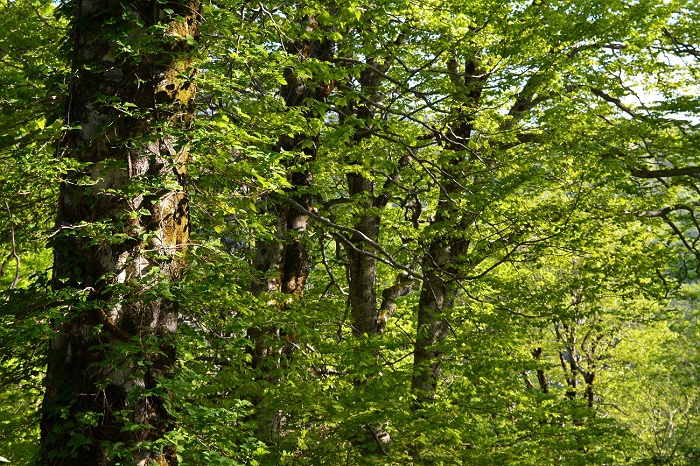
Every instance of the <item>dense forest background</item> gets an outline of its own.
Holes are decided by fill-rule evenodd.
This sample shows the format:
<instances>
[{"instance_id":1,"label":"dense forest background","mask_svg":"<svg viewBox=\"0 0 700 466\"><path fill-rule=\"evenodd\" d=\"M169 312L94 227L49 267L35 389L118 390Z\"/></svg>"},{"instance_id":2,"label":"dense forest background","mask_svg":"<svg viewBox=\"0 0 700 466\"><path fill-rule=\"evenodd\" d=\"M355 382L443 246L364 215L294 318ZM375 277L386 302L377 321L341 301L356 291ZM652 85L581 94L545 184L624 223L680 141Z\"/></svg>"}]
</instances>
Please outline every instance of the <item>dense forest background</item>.
<instances>
[{"instance_id":1,"label":"dense forest background","mask_svg":"<svg viewBox=\"0 0 700 466\"><path fill-rule=\"evenodd\" d=\"M700 273L700 163L700 7L695 0L234 1L7 0L0 8L0 301L0 454L13 464L308 465L547 465L700 465Z\"/></svg>"}]
</instances>

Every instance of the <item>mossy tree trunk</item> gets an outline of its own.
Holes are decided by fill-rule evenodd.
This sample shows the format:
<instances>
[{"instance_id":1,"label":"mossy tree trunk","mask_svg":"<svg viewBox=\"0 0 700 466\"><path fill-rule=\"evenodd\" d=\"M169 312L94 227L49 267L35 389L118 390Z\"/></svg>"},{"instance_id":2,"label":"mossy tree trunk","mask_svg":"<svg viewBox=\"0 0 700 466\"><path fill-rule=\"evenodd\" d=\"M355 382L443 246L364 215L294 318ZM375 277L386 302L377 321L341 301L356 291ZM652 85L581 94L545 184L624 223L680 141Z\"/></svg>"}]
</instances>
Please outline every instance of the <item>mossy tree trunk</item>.
<instances>
[{"instance_id":1,"label":"mossy tree trunk","mask_svg":"<svg viewBox=\"0 0 700 466\"><path fill-rule=\"evenodd\" d=\"M60 156L75 162L75 168L61 183L54 247L53 288L66 296L65 321L57 323L56 336L50 341L41 424L43 465L107 465L119 460L133 464L176 464L174 447L164 440L173 423L166 381L176 358L172 338L177 326L177 303L169 289L181 274L183 252L189 240L189 213L185 188L187 156L184 131L188 129L193 112L195 86L187 77L193 74L190 62L192 44L197 35L198 4L190 1L151 1L113 2L105 0L75 0L72 22L73 76L67 101L66 123L69 127L59 147Z\"/></svg>"}]
</instances>

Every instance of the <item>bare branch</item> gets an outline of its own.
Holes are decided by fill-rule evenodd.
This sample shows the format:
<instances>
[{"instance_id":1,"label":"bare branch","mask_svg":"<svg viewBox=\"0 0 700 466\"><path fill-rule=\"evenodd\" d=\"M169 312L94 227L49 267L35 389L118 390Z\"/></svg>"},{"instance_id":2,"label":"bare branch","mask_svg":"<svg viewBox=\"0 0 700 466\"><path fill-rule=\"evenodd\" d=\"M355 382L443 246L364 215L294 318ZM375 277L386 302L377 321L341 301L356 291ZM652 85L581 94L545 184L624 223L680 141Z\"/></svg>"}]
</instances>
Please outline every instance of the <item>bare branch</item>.
<instances>
[{"instance_id":1,"label":"bare branch","mask_svg":"<svg viewBox=\"0 0 700 466\"><path fill-rule=\"evenodd\" d=\"M620 99L612 96L599 89L589 86L589 88L593 94L607 102L611 103L624 112L631 116L635 118L646 119L647 117L638 113L628 106L623 103Z\"/></svg>"},{"instance_id":2,"label":"bare branch","mask_svg":"<svg viewBox=\"0 0 700 466\"><path fill-rule=\"evenodd\" d=\"M690 212L694 211L693 207L697 207L700 206L700 202L695 201L685 204L676 204L662 208L662 209L647 211L637 214L641 217L659 217L664 218L670 213L674 211L683 210Z\"/></svg>"},{"instance_id":3,"label":"bare branch","mask_svg":"<svg viewBox=\"0 0 700 466\"><path fill-rule=\"evenodd\" d=\"M307 215L322 224L335 230L353 234L358 236L362 240L371 246L380 253L382 257L358 249L346 238L341 235L333 235L356 252L367 255L388 264L397 269L403 270L413 277L423 280L424 277L408 267L400 264L380 245L359 230L334 223L327 219L307 209L291 198L287 198L283 200L298 211Z\"/></svg>"},{"instance_id":4,"label":"bare branch","mask_svg":"<svg viewBox=\"0 0 700 466\"><path fill-rule=\"evenodd\" d=\"M696 177L700 176L700 166L689 166L687 167L672 168L655 170L641 169L631 169L630 172L634 177L648 179L683 176L691 176Z\"/></svg>"}]
</instances>

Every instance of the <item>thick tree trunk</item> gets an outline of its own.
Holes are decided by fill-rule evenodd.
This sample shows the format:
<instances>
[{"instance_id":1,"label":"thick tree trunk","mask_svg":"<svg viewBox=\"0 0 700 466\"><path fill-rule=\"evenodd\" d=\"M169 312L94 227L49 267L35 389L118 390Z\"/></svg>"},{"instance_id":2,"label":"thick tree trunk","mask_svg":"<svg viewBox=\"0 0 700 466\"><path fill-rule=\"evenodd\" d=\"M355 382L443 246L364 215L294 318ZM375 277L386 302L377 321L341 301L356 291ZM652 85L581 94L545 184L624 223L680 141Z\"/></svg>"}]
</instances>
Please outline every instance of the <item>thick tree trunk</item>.
<instances>
[{"instance_id":1,"label":"thick tree trunk","mask_svg":"<svg viewBox=\"0 0 700 466\"><path fill-rule=\"evenodd\" d=\"M194 85L180 77L191 73L188 57L190 43L197 34L197 4L189 1L133 1L128 3L77 0L73 23L74 75L68 100L67 123L71 128L61 142L61 154L81 165L62 182L54 247L53 289L69 291L71 304L66 307L67 317L50 343L41 424L42 447L41 462L47 465L111 465L118 454L132 464L176 464L174 449L161 441L173 424L168 391L158 381L167 376L176 356L172 340L177 324L177 306L167 289L170 283L179 279L182 265L181 254L189 240L189 213L185 187L187 154L183 140L173 133L187 128L193 115Z\"/></svg>"}]
</instances>

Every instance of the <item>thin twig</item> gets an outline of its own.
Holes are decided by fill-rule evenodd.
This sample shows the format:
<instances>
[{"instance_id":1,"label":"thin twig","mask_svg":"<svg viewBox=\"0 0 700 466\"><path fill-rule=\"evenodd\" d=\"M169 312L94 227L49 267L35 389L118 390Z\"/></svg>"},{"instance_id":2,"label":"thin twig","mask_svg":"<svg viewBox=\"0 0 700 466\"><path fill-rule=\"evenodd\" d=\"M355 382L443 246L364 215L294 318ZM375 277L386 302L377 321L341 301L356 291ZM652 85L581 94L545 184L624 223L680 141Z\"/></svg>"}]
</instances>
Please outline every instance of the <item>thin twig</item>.
<instances>
[{"instance_id":1,"label":"thin twig","mask_svg":"<svg viewBox=\"0 0 700 466\"><path fill-rule=\"evenodd\" d=\"M348 245L356 252L372 257L390 265L394 268L404 270L411 276L423 280L424 277L408 267L399 264L392 256L389 252L362 232L356 229L337 224L305 208L293 199L287 198L283 200L292 207L302 213L312 218L322 224L330 228L359 236L361 240L373 247L382 257L358 249L340 235L335 237L341 240L344 244Z\"/></svg>"}]
</instances>

